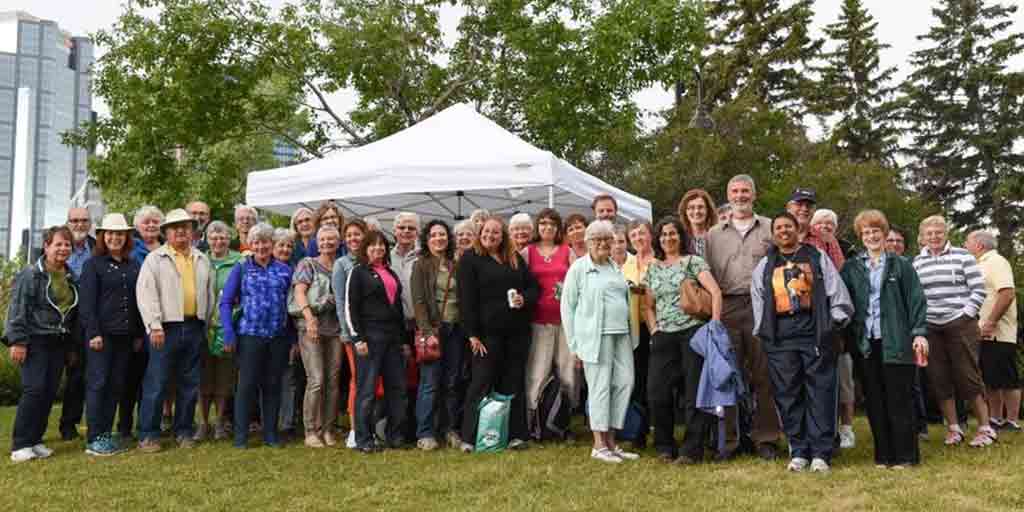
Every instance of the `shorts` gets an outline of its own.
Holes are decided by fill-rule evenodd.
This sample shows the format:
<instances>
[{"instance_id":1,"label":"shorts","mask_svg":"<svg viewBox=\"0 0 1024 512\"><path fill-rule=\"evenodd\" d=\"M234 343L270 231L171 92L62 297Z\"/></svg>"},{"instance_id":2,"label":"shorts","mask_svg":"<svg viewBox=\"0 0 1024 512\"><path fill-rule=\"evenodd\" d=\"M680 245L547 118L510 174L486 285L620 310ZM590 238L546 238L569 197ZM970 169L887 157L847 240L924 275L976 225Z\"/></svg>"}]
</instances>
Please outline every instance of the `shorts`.
<instances>
[{"instance_id":1,"label":"shorts","mask_svg":"<svg viewBox=\"0 0 1024 512\"><path fill-rule=\"evenodd\" d=\"M853 365L852 356L848 353L843 353L839 355L837 363L837 369L839 389L839 404L851 404L855 402L855 389L853 373Z\"/></svg>"},{"instance_id":2,"label":"shorts","mask_svg":"<svg viewBox=\"0 0 1024 512\"><path fill-rule=\"evenodd\" d=\"M995 341L983 341L981 343L980 358L982 375L987 389L1002 390L1019 389L1020 383L1016 364L1017 360L1017 344Z\"/></svg>"},{"instance_id":3,"label":"shorts","mask_svg":"<svg viewBox=\"0 0 1024 512\"><path fill-rule=\"evenodd\" d=\"M202 368L200 382L200 395L204 397L227 398L233 396L237 378L237 373L234 358L229 356L223 357L212 356L204 349L201 356L202 360Z\"/></svg>"},{"instance_id":4,"label":"shorts","mask_svg":"<svg viewBox=\"0 0 1024 512\"><path fill-rule=\"evenodd\" d=\"M927 324L927 338L929 342L929 361L926 370L935 399L941 401L956 398L961 400L970 401L984 392L984 386L979 365L979 341L980 333L977 320L971 317L963 316L943 325Z\"/></svg>"}]
</instances>

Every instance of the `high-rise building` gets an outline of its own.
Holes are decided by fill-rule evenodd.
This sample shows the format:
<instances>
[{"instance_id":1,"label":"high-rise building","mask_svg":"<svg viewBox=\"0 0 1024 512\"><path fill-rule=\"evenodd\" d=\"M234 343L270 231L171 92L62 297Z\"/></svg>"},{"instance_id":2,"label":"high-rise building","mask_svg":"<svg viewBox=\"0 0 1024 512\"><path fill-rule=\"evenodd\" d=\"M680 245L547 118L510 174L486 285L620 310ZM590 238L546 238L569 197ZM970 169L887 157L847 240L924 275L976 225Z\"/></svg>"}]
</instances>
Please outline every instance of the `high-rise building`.
<instances>
[{"instance_id":1,"label":"high-rise building","mask_svg":"<svg viewBox=\"0 0 1024 512\"><path fill-rule=\"evenodd\" d=\"M301 149L296 145L281 137L275 137L273 147L273 156L280 166L288 166L303 162L303 154Z\"/></svg>"},{"instance_id":2,"label":"high-rise building","mask_svg":"<svg viewBox=\"0 0 1024 512\"><path fill-rule=\"evenodd\" d=\"M20 11L0 12L0 255L15 255L20 249L39 248L42 228L66 222L66 212L74 200L79 204L86 204L96 192L87 186L87 150L64 145L61 140L62 133L72 130L93 119L90 72L94 60L92 42L87 37L75 37L61 30L56 22L37 18Z\"/></svg>"}]
</instances>

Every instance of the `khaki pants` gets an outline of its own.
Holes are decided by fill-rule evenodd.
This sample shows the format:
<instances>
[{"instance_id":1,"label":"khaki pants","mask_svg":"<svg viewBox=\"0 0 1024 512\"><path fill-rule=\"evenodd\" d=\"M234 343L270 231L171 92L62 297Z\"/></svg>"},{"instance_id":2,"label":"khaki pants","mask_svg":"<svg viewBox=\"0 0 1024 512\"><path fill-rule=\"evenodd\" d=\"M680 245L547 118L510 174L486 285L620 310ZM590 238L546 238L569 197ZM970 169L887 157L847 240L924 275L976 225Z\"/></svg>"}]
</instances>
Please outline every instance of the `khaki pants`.
<instances>
[{"instance_id":1,"label":"khaki pants","mask_svg":"<svg viewBox=\"0 0 1024 512\"><path fill-rule=\"evenodd\" d=\"M326 337L322 336L315 340L310 338L303 331L300 335L299 345L301 356L306 373L307 381L303 405L303 418L306 434L318 434L333 430L339 412L340 372L343 348L339 337Z\"/></svg>"},{"instance_id":2,"label":"khaki pants","mask_svg":"<svg viewBox=\"0 0 1024 512\"><path fill-rule=\"evenodd\" d=\"M531 343L527 361L526 374L526 406L530 411L538 408L542 387L554 367L557 372L557 377L565 393L574 407L578 405L580 390L580 381L575 363L575 356L569 351L564 330L561 325L535 324L531 325Z\"/></svg>"},{"instance_id":3,"label":"khaki pants","mask_svg":"<svg viewBox=\"0 0 1024 512\"><path fill-rule=\"evenodd\" d=\"M741 371L754 399L754 408L750 435L755 445L777 442L781 435L781 426L774 398L774 389L770 380L767 358L761 346L760 340L753 335L753 311L750 296L726 296L723 303L722 320L728 331L732 346L742 367ZM726 419L727 429L726 446L729 451L736 450L739 437L736 431L737 419L735 407L726 408Z\"/></svg>"}]
</instances>

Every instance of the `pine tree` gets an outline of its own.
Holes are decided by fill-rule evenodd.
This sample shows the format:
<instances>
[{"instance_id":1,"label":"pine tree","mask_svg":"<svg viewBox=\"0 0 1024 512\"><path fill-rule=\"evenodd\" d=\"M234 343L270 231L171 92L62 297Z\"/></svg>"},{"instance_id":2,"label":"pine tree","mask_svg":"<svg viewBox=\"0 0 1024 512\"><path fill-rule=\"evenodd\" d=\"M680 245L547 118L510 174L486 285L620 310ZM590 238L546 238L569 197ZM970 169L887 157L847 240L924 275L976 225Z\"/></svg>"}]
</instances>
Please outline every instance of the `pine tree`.
<instances>
[{"instance_id":1,"label":"pine tree","mask_svg":"<svg viewBox=\"0 0 1024 512\"><path fill-rule=\"evenodd\" d=\"M800 114L805 110L804 101L809 82L804 69L818 56L823 40L811 38L809 26L813 17L812 0L798 0L783 9L780 0L718 0L707 4L706 11L710 29L710 45L704 68L706 103L713 105L721 105L740 96L749 96L773 108L781 108Z\"/></svg>"},{"instance_id":2,"label":"pine tree","mask_svg":"<svg viewBox=\"0 0 1024 512\"><path fill-rule=\"evenodd\" d=\"M880 51L890 46L879 42L876 36L877 23L859 0L845 0L838 22L826 26L824 31L835 44L835 48L823 54L824 66L814 68L819 75L819 81L809 94L810 110L817 115L836 116L830 135L832 145L856 162L877 161L892 165L897 142L898 130L894 123L892 111L892 99L895 87L889 85L896 68L880 69Z\"/></svg>"},{"instance_id":3,"label":"pine tree","mask_svg":"<svg viewBox=\"0 0 1024 512\"><path fill-rule=\"evenodd\" d=\"M932 46L914 53L912 60L915 69L904 85L905 97L904 117L909 123L914 140L909 152L915 159L910 168L914 184L920 192L941 202L957 226L968 228L992 225L1000 231L1000 250L1007 257L1016 256L1016 249L1010 241L1024 222L1024 153L1021 148L1024 141L1024 73L1007 70L1008 60L1024 51L1024 34L1008 32L1012 23L1010 17L1018 8L979 0L942 0L941 6L931 10L939 23L918 39L930 42Z\"/></svg>"}]
</instances>

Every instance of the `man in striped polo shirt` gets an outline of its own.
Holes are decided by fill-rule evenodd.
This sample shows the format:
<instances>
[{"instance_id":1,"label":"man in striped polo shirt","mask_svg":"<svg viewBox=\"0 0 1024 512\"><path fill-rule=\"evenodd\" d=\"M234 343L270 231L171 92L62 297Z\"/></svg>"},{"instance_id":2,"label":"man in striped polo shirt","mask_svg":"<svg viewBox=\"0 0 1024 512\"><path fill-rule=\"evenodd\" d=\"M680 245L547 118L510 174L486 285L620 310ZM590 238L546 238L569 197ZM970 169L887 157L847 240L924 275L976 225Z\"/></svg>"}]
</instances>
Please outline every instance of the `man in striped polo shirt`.
<instances>
[{"instance_id":1,"label":"man in striped polo shirt","mask_svg":"<svg viewBox=\"0 0 1024 512\"><path fill-rule=\"evenodd\" d=\"M964 441L964 432L958 423L954 397L967 401L972 405L979 427L976 435L969 445L975 447L988 446L996 440L996 433L991 426L979 364L979 338L978 315L986 296L984 278L975 258L965 249L952 246L947 239L947 224L942 216L931 216L922 221L919 229L923 247L920 254L914 259L914 265L923 287L927 301L928 338L930 345L927 373L935 395L947 424L946 445L957 445Z\"/></svg>"}]
</instances>

